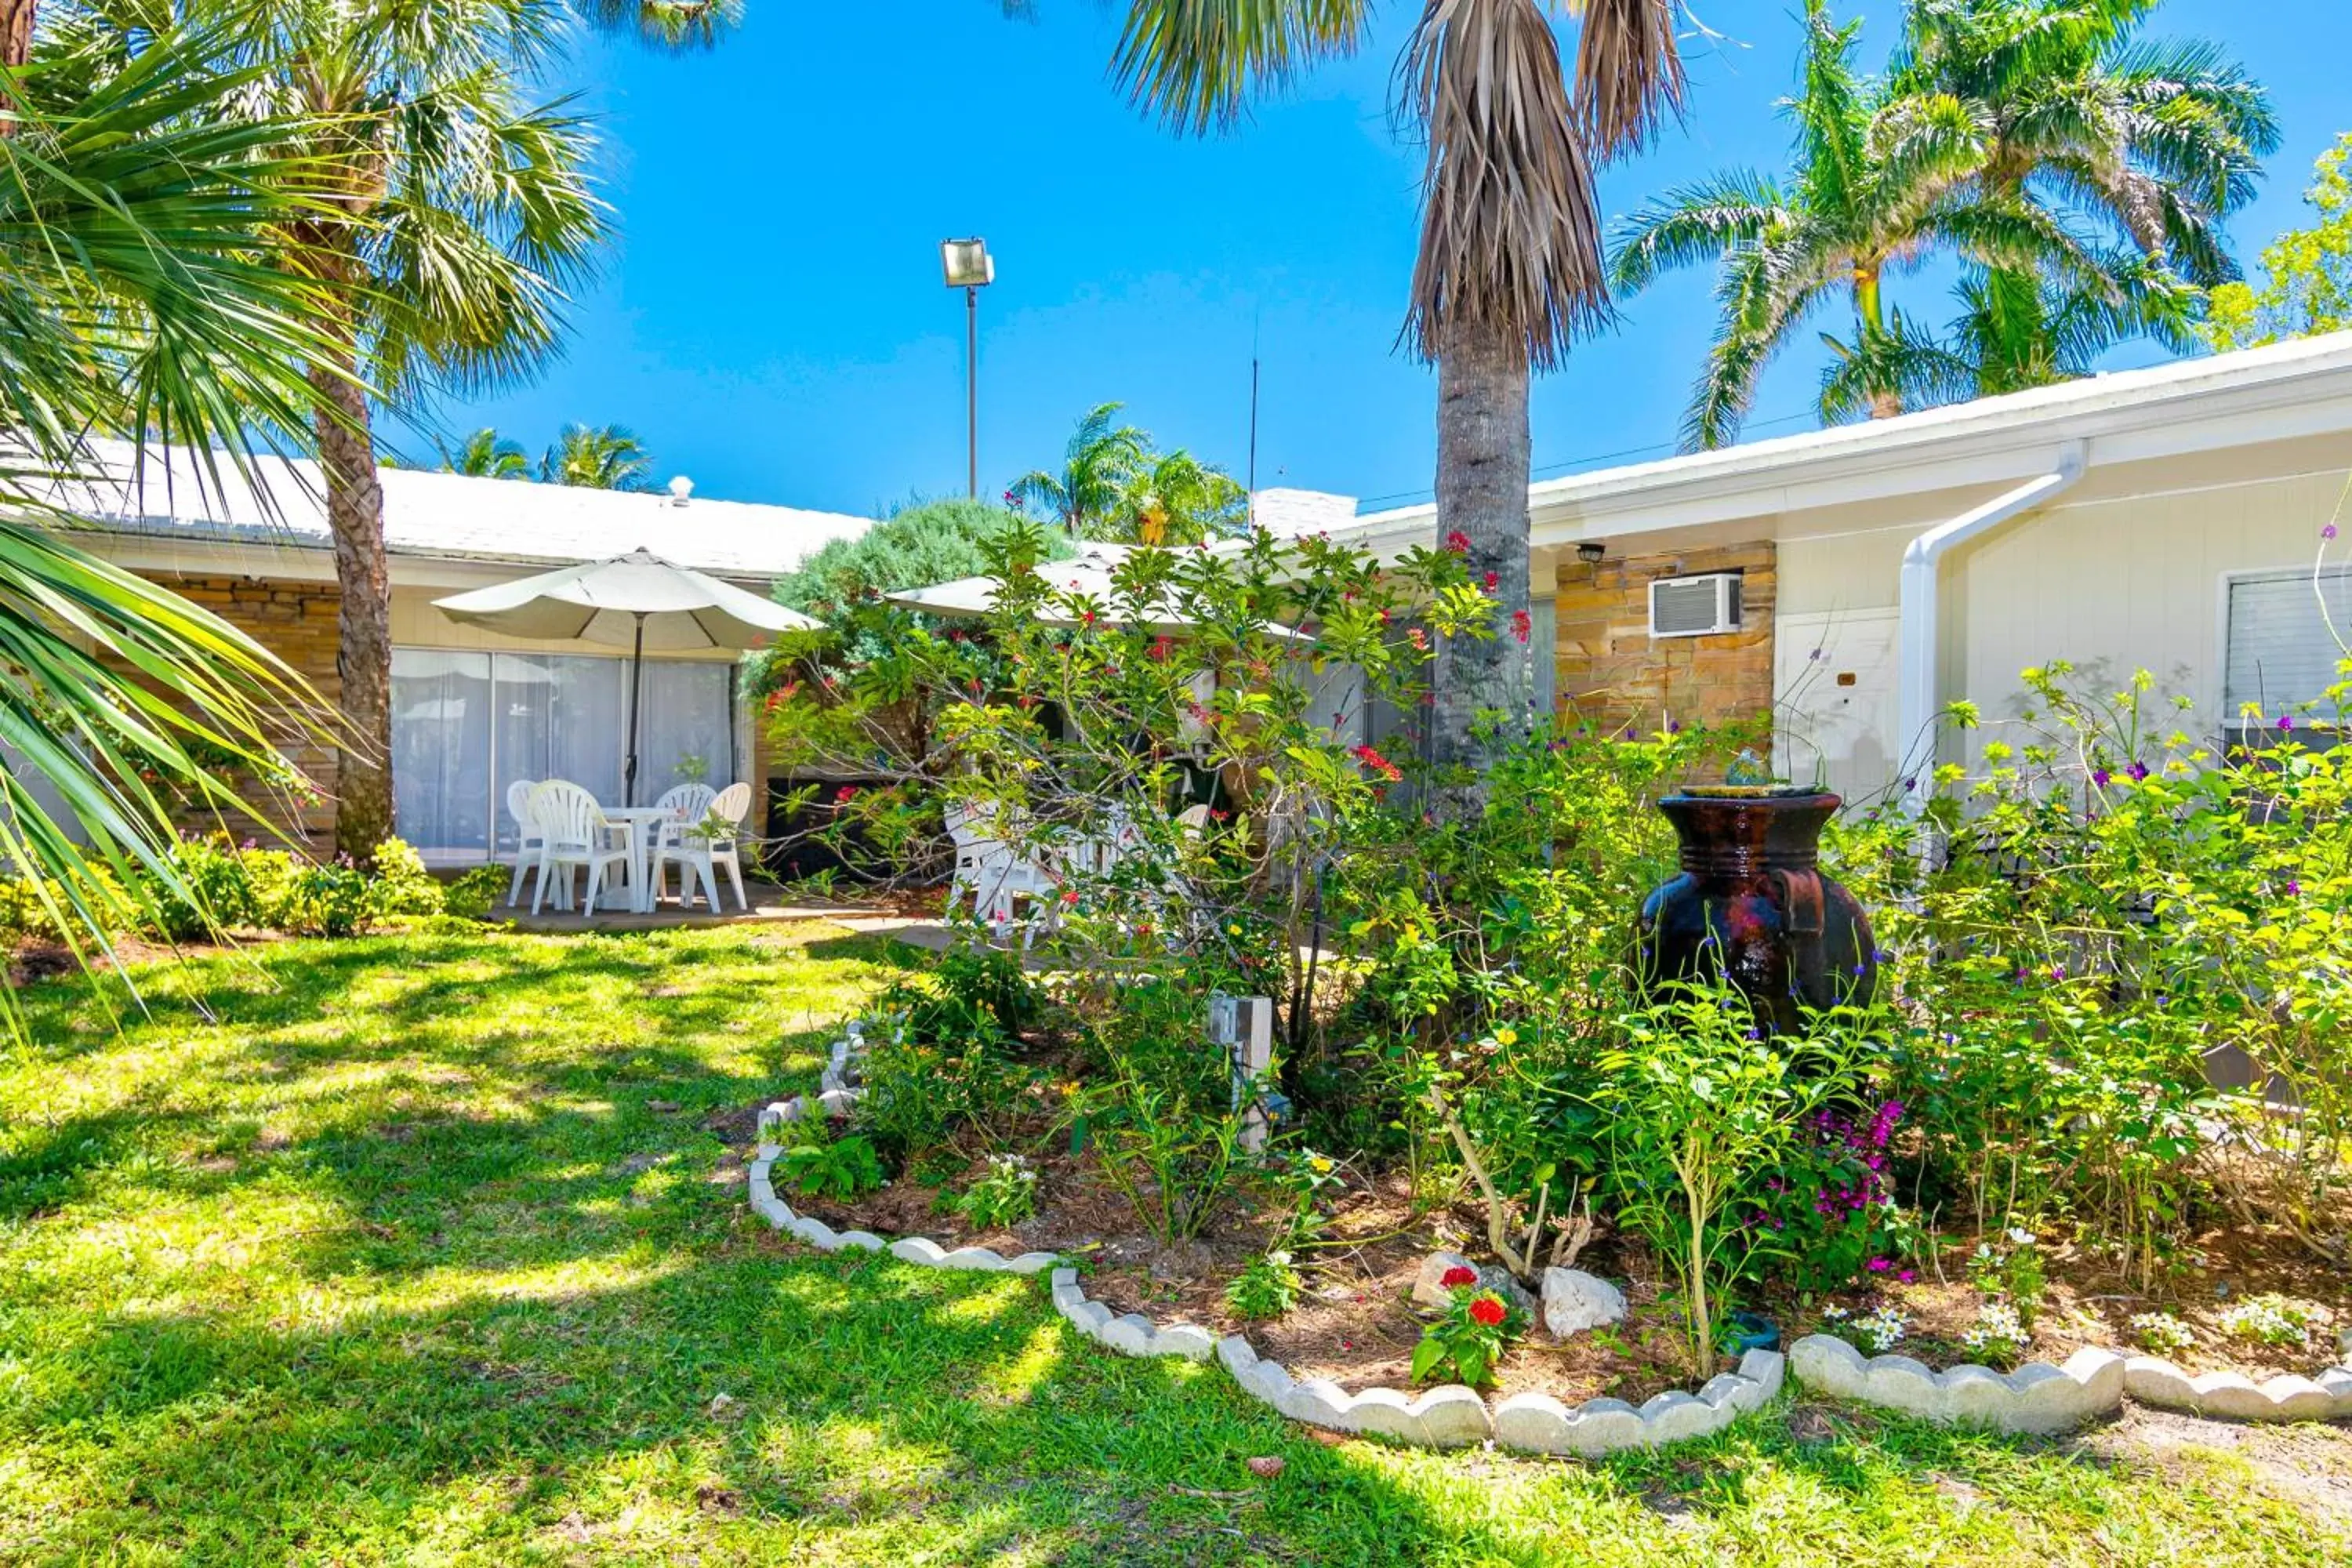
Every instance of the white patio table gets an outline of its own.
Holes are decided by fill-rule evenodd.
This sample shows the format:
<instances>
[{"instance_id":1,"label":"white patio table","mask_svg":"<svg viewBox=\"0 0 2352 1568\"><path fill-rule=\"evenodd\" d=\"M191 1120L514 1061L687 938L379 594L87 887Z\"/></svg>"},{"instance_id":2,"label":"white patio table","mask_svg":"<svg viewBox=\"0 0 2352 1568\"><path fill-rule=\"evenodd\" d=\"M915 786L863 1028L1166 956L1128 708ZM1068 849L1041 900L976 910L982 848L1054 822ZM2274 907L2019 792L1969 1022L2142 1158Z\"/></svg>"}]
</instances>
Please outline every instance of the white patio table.
<instances>
[{"instance_id":1,"label":"white patio table","mask_svg":"<svg viewBox=\"0 0 2352 1568\"><path fill-rule=\"evenodd\" d=\"M600 908L639 913L651 913L656 907L649 864L661 823L670 819L673 814L666 808L651 805L602 807L605 819L626 829L629 874L625 889L607 890L600 900Z\"/></svg>"}]
</instances>

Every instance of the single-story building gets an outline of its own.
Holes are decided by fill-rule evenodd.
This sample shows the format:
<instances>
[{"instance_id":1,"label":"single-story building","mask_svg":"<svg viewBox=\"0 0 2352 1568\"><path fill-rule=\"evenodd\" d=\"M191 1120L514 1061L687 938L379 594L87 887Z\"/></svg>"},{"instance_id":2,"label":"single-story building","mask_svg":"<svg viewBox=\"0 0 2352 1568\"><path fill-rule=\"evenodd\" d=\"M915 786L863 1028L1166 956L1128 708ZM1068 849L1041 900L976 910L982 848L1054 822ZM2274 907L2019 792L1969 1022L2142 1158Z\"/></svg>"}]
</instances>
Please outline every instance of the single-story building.
<instances>
[{"instance_id":1,"label":"single-story building","mask_svg":"<svg viewBox=\"0 0 2352 1568\"><path fill-rule=\"evenodd\" d=\"M827 542L863 533L870 519L699 498L683 479L653 494L608 491L397 468L380 470L392 586L394 770L398 831L436 864L478 864L514 847L503 797L510 780L570 777L607 801L621 795L626 714L626 648L517 639L454 623L433 606L436 597L641 548L760 593ZM200 484L188 453L151 447L142 470L128 442L94 442L107 478L63 499L105 531L93 547L109 559L168 585L247 631L334 701L339 595L320 471L314 462L264 459L258 493L224 469L221 485ZM737 654L646 653L640 790L656 792L685 777L761 780L761 737L737 689ZM320 847L332 842L334 758L322 749L296 743L289 752L325 797L293 825Z\"/></svg>"},{"instance_id":2,"label":"single-story building","mask_svg":"<svg viewBox=\"0 0 2352 1568\"><path fill-rule=\"evenodd\" d=\"M1538 635L1553 645L1552 700L1603 726L1775 716L1780 772L1865 800L1897 787L1930 759L1968 763L2021 706L2021 669L2069 659L2088 678L2118 685L2142 668L2194 709L2157 721L2219 737L2251 702L2276 717L2334 685L2351 617L2352 332L2123 373L1893 418L1540 482L1529 491ZM1381 550L1428 541L1435 517L1426 505L1358 519L1362 539ZM1935 715L1961 698L1981 708L1987 729L1937 739ZM2330 523L2347 528L2315 574Z\"/></svg>"}]
</instances>

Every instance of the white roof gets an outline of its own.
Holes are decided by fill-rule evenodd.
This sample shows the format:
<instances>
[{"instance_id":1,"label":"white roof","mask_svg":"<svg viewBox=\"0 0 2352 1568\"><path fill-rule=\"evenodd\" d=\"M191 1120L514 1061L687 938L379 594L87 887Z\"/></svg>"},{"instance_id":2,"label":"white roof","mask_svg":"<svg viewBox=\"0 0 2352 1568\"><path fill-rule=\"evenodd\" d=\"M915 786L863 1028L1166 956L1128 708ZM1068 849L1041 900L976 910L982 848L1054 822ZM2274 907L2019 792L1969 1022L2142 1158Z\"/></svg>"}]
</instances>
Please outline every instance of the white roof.
<instances>
[{"instance_id":1,"label":"white roof","mask_svg":"<svg viewBox=\"0 0 2352 1568\"><path fill-rule=\"evenodd\" d=\"M547 565L604 560L646 548L682 566L731 577L766 578L790 572L827 542L866 532L872 520L784 507L692 498L681 504L667 493L620 492L401 468L382 468L387 551L395 555ZM59 503L116 531L149 537L330 548L320 469L310 459L261 458L256 466L264 500L222 458L218 487L187 449L149 447L143 466L129 441L92 440L93 457L104 479L60 487Z\"/></svg>"},{"instance_id":2,"label":"white roof","mask_svg":"<svg viewBox=\"0 0 2352 1568\"><path fill-rule=\"evenodd\" d=\"M1607 531L1646 531L1781 512L1884 495L2016 481L2048 471L2063 443L2083 442L2093 467L2352 430L2352 332L2341 332L2236 353L2199 357L1865 422L1546 480L1530 486L1531 529L1536 545L1559 545ZM1433 526L1434 507L1425 504L1366 515L1356 526L1372 540L1418 535Z\"/></svg>"},{"instance_id":3,"label":"white roof","mask_svg":"<svg viewBox=\"0 0 2352 1568\"><path fill-rule=\"evenodd\" d=\"M1279 537L1295 538L1348 528L1356 521L1359 502L1356 497L1301 489L1275 488L1258 489L1253 497L1250 511L1252 523Z\"/></svg>"}]
</instances>

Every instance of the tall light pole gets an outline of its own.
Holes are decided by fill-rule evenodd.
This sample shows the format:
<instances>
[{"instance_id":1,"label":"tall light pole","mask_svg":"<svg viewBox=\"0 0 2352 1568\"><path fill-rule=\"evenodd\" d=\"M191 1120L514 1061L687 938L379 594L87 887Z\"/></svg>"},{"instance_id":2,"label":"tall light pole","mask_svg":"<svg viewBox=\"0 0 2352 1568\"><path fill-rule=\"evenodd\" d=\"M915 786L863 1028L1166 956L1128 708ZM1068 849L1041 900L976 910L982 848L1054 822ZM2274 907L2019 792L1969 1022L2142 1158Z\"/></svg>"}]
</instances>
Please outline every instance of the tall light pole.
<instances>
[{"instance_id":1,"label":"tall light pole","mask_svg":"<svg viewBox=\"0 0 2352 1568\"><path fill-rule=\"evenodd\" d=\"M977 298L979 289L993 282L994 266L984 239L976 237L943 240L940 247L944 280L949 289L962 288L967 295L967 372L968 494L977 499Z\"/></svg>"}]
</instances>

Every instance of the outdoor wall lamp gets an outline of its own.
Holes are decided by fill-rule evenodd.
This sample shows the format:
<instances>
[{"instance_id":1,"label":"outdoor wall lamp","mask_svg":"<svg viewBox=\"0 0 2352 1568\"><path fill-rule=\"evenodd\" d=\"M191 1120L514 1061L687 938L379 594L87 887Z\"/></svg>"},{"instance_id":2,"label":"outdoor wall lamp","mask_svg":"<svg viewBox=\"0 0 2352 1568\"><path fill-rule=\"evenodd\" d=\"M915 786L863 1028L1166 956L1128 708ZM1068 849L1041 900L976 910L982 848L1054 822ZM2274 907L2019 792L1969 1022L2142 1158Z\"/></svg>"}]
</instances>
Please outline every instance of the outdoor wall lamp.
<instances>
[{"instance_id":1,"label":"outdoor wall lamp","mask_svg":"<svg viewBox=\"0 0 2352 1568\"><path fill-rule=\"evenodd\" d=\"M946 239L940 245L945 286L965 289L967 307L967 389L968 495L977 499L977 298L979 289L993 282L995 266L983 238Z\"/></svg>"},{"instance_id":2,"label":"outdoor wall lamp","mask_svg":"<svg viewBox=\"0 0 2352 1568\"><path fill-rule=\"evenodd\" d=\"M1588 565L1598 566L1606 556L1606 545L1603 542L1587 541L1579 543L1575 549L1579 561Z\"/></svg>"}]
</instances>

